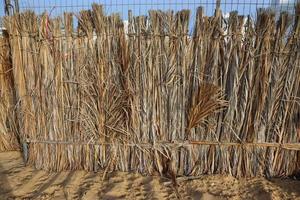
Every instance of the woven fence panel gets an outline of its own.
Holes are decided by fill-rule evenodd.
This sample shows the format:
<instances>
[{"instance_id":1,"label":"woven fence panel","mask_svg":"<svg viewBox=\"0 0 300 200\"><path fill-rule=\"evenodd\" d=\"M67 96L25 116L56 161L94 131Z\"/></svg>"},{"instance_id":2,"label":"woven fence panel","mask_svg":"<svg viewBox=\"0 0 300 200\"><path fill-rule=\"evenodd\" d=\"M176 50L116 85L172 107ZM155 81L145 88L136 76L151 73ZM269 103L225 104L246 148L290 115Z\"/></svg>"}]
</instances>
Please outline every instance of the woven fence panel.
<instances>
[{"instance_id":1,"label":"woven fence panel","mask_svg":"<svg viewBox=\"0 0 300 200\"><path fill-rule=\"evenodd\" d=\"M18 128L18 137L28 153L28 162L39 168L51 170L77 169L96 170L101 169L110 170L135 171L151 174L155 171L165 174L192 175L219 173L224 173L236 176L252 176L267 175L274 176L289 175L299 170L299 91L300 59L299 55L300 35L300 6L297 7L294 19L283 12L278 19L270 10L258 10L256 20L239 15L233 11L229 18L223 19L221 10L217 7L214 16L205 16L203 9L198 9L194 26L193 35L189 34L190 10L175 12L150 11L148 16L133 16L130 11L126 25L118 14L105 15L101 6L94 4L91 10L81 11L77 17L78 25L74 25L73 15L66 13L63 18L50 19L48 15L36 16L32 11L15 15L5 20L11 52L14 93L17 103L15 107L15 122Z\"/></svg>"}]
</instances>

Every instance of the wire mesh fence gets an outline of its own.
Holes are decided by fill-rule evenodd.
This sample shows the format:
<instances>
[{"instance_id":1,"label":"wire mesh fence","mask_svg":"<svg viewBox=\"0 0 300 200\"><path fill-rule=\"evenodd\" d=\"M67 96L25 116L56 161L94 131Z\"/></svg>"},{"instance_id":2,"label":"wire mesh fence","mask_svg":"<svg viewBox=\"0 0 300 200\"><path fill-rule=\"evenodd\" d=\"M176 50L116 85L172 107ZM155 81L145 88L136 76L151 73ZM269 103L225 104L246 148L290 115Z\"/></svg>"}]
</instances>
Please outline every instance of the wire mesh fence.
<instances>
[{"instance_id":1,"label":"wire mesh fence","mask_svg":"<svg viewBox=\"0 0 300 200\"><path fill-rule=\"evenodd\" d=\"M149 10L172 10L176 11L184 9L189 9L193 18L195 14L197 7L201 6L205 8L206 15L212 15L216 6L216 0L71 0L73 1L65 0L20 0L18 3L20 11L28 10L33 10L37 13L42 13L46 11L50 13L54 16L58 16L65 12L72 12L77 13L83 9L90 9L92 3L96 3L104 5L105 10L107 14L115 12L120 13L121 16L125 21L128 17L128 10L132 10L133 15L146 15ZM271 8L279 12L282 11L286 11L293 12L295 4L298 0L224 0L220 0L220 6L223 12L227 13L234 10L238 10L239 14L255 16L256 10L259 8ZM11 8L13 8L16 0L9 0ZM0 15L4 16L4 9L2 9ZM2 0L1 3L5 4L6 0ZM4 8L5 5L1 6Z\"/></svg>"},{"instance_id":2,"label":"wire mesh fence","mask_svg":"<svg viewBox=\"0 0 300 200\"><path fill-rule=\"evenodd\" d=\"M50 17L62 16L64 12L71 12L75 14L75 16L79 14L79 11L87 9L91 9L91 5L94 3L103 4L105 13L109 15L113 13L119 13L124 22L128 20L128 11L131 10L133 16L148 15L149 10L161 10L165 11L170 10L177 11L185 9L190 10L190 21L189 28L191 34L195 20L196 11L199 6L203 7L206 15L209 16L213 15L218 1L216 0L71 0L73 1L65 0L1 0L2 8L0 11L0 27L2 27L2 21L1 19L5 14L6 9L10 10L10 13L14 13L17 10L21 11L32 10L37 14L41 14L48 11ZM220 7L225 17L228 17L231 11L238 11L239 15L249 16L256 19L256 13L257 9L262 8L272 9L278 14L283 11L286 11L293 15L295 6L300 0L220 0ZM77 25L77 22L73 23Z\"/></svg>"}]
</instances>

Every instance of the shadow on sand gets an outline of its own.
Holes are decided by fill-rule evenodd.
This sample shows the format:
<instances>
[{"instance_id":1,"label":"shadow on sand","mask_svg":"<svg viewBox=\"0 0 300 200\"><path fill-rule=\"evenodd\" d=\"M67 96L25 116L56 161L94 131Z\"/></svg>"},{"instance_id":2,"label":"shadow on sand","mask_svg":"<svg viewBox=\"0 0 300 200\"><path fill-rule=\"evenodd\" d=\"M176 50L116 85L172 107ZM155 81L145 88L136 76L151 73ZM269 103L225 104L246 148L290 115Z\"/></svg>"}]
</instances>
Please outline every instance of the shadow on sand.
<instances>
[{"instance_id":1,"label":"shadow on sand","mask_svg":"<svg viewBox=\"0 0 300 200\"><path fill-rule=\"evenodd\" d=\"M298 180L290 178L284 179L277 178L270 181L279 187L285 192L289 194L294 194L298 197L300 197L300 180Z\"/></svg>"}]
</instances>

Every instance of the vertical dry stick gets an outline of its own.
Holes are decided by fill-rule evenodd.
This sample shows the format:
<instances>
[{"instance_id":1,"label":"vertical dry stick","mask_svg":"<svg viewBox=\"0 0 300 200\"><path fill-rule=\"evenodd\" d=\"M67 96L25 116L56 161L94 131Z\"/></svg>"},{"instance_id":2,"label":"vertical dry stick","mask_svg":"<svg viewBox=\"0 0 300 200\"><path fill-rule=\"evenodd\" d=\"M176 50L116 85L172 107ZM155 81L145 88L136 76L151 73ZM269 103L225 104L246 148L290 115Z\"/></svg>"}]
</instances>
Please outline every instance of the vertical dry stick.
<instances>
[{"instance_id":1,"label":"vertical dry stick","mask_svg":"<svg viewBox=\"0 0 300 200\"><path fill-rule=\"evenodd\" d=\"M189 59L188 59L190 50L189 52L188 48L189 48L188 38L189 14L190 16L189 10L184 10L177 13L176 19L177 23L176 26L178 37L177 42L179 43L177 51L177 56L179 62L177 67L178 73L179 78L180 76L179 83L180 85L178 89L179 95L178 94L179 102L179 106L178 110L179 116L179 122L180 126L178 128L179 131L178 140L184 140L187 120L186 113L186 102L187 80L187 71L189 71L188 66ZM178 174L184 174L184 169L186 168L185 163L186 156L185 149L181 148L179 151L178 160L179 165Z\"/></svg>"},{"instance_id":2,"label":"vertical dry stick","mask_svg":"<svg viewBox=\"0 0 300 200\"><path fill-rule=\"evenodd\" d=\"M41 17L40 25L39 30L41 41L40 45L39 58L38 58L41 70L37 77L39 79L40 99L39 103L40 114L39 116L41 120L37 131L42 134L39 139L43 141L51 140L55 140L53 130L53 122L51 118L52 114L48 111L50 107L52 110L51 99L52 95L49 95L51 89L51 85L53 72L53 66L51 62L50 47L50 30L49 32L50 25L47 13L44 13ZM52 145L45 144L41 144L38 150L40 154L41 163L41 167L50 169L54 166L49 166L49 161L54 158L50 158L54 155L51 151ZM26 80L31 78L30 76L26 76ZM33 43L37 41L32 41Z\"/></svg>"},{"instance_id":3,"label":"vertical dry stick","mask_svg":"<svg viewBox=\"0 0 300 200\"><path fill-rule=\"evenodd\" d=\"M223 35L222 28L222 16L221 12L220 7L217 7L214 15L212 18L212 26L209 34L211 42L210 45L211 45L209 49L205 74L207 76L206 81L213 83L222 87L223 83L220 77L222 76L221 71L219 64L222 59L220 52L222 48L222 33ZM212 132L209 136L209 140L213 140L216 136L219 141L221 139L219 130L221 130L220 123L222 114L217 114L211 117L212 122L216 124L208 128ZM214 173L215 169L215 162L216 164L215 157L216 153L220 151L218 147L214 146L209 147L208 157L210 173ZM213 133L216 132L217 136ZM219 121L219 123L216 122Z\"/></svg>"},{"instance_id":4,"label":"vertical dry stick","mask_svg":"<svg viewBox=\"0 0 300 200\"><path fill-rule=\"evenodd\" d=\"M63 35L61 31L61 18L56 18L58 19L53 20L53 32L52 30L53 38L53 45L52 50L54 70L53 85L53 123L53 127L55 134L55 139L60 141L65 139L64 115L64 100L63 77L63 65L62 61L65 54L63 51L63 39L64 41ZM54 145L53 148L55 153L53 153L54 160L58 160L61 165L57 165L59 169L66 169L69 165L68 155L68 151L65 151L65 148L69 148L65 145Z\"/></svg>"},{"instance_id":5,"label":"vertical dry stick","mask_svg":"<svg viewBox=\"0 0 300 200\"><path fill-rule=\"evenodd\" d=\"M285 82L282 86L282 99L285 99L281 103L280 109L282 109L280 113L281 114L280 118L282 119L281 127L279 127L278 135L275 140L280 143L287 142L291 142L291 130L295 131L290 124L295 122L292 121L294 108L296 105L294 99L295 96L297 96L299 88L299 83L298 78L300 73L299 68L295 67L299 65L299 60L300 58L299 53L296 49L298 48L299 43L300 21L299 23L300 4L299 4L295 14L296 18L293 28L293 31L287 40L287 45L285 45L289 47L289 55L285 63L288 66L285 66L285 72L283 76L284 77L283 81ZM282 173L284 172L289 174L295 170L291 169L295 167L295 166L286 169L287 165L282 163L289 163L289 162L286 156L283 156L288 152L278 149L274 155L273 170L275 170L275 173ZM296 157L296 154L289 153L289 157ZM287 132L289 132L289 136L287 138Z\"/></svg>"},{"instance_id":6,"label":"vertical dry stick","mask_svg":"<svg viewBox=\"0 0 300 200\"><path fill-rule=\"evenodd\" d=\"M239 81L240 85L239 93L238 98L239 96L240 107L239 111L243 114L241 120L241 124L239 127L239 136L244 143L249 136L247 134L253 134L248 131L248 126L251 117L249 112L252 107L252 92L251 88L253 84L254 78L254 60L253 56L254 52L254 38L255 34L253 20L248 16L245 27L245 40L243 44L243 59L241 65L241 73ZM240 155L238 163L237 172L237 176L245 175L246 167L250 166L246 164L247 160L247 149L242 148L239 155Z\"/></svg>"},{"instance_id":7,"label":"vertical dry stick","mask_svg":"<svg viewBox=\"0 0 300 200\"><path fill-rule=\"evenodd\" d=\"M95 27L95 31L97 36L96 41L96 54L97 52L96 59L97 57L96 64L96 68L95 70L97 79L96 80L95 91L98 96L95 102L97 111L96 118L97 116L96 123L96 127L98 132L97 135L99 139L99 142L104 142L105 140L104 136L106 135L105 120L104 106L103 104L106 93L105 82L104 78L107 71L106 63L107 63L105 56L107 45L104 44L106 35L105 34L106 24L106 19L103 14L103 10L102 6L97 5L93 3L93 19ZM100 165L103 167L106 162L106 147L101 145L100 156Z\"/></svg>"},{"instance_id":8,"label":"vertical dry stick","mask_svg":"<svg viewBox=\"0 0 300 200\"><path fill-rule=\"evenodd\" d=\"M76 134L72 128L73 120L72 122L73 100L74 99L73 86L74 82L73 77L73 71L74 71L72 62L73 56L73 49L72 45L73 39L73 18L71 13L64 13L64 32L62 36L64 36L61 50L62 54L62 66L61 71L62 69L61 82L61 94L60 99L61 97L62 112L64 125L63 126L62 139L66 141L76 141L80 137L74 137ZM76 169L78 164L80 161L80 156L78 151L79 145L75 146L68 145L66 148L68 160L70 167ZM73 156L76 155L76 157Z\"/></svg>"},{"instance_id":9,"label":"vertical dry stick","mask_svg":"<svg viewBox=\"0 0 300 200\"><path fill-rule=\"evenodd\" d=\"M196 104L194 97L198 96L199 89L199 85L202 81L202 76L204 68L205 62L205 49L205 43L208 41L204 39L206 26L204 15L204 11L202 7L199 7L197 10L196 19L194 28L192 44L193 44L193 55L191 71L190 75L190 84L189 91L190 89L189 100L189 105L188 103L189 110L186 112L190 113L192 106ZM192 154L191 159L190 167L189 167L192 174L198 173L200 163L198 161L199 153L204 147L193 147L192 145L191 149L190 154ZM197 140L203 135L195 134L200 132L198 127L191 129L190 133L187 133L186 139Z\"/></svg>"},{"instance_id":10,"label":"vertical dry stick","mask_svg":"<svg viewBox=\"0 0 300 200\"><path fill-rule=\"evenodd\" d=\"M84 122L89 114L84 112L86 112L85 103L89 104L90 103L85 101L86 97L91 95L89 94L84 94L84 90L85 84L90 82L88 78L82 74L87 67L87 71L95 66L94 60L95 61L93 32L94 28L92 17L92 12L88 10L80 11L80 17L78 31L80 38L78 38L78 43L82 46L78 50L77 59L75 65L77 88L76 92L77 94L77 101L76 125L76 132L80 135L80 139L84 141L88 139L89 142L93 142L95 135L89 134L88 129L84 126L85 122ZM83 169L94 170L94 161L91 156L93 150L91 145L85 145L81 148L83 148L83 153L82 157L84 158ZM85 119L80 119L83 117Z\"/></svg>"},{"instance_id":11,"label":"vertical dry stick","mask_svg":"<svg viewBox=\"0 0 300 200\"><path fill-rule=\"evenodd\" d=\"M134 59L134 28L132 12L130 9L128 12L128 23L126 39L128 40L128 81L129 81L128 85L128 89L131 94L129 97L129 102L131 111L130 120L131 124L130 125L129 124L132 135L131 139L133 143L137 142L139 138L142 139L142 138L143 137L139 136L140 132L140 126L139 113L137 107L139 106L138 102L139 98L138 99L139 94L138 94L136 86L136 82L138 79L136 78L135 69L135 64L134 64L136 59ZM128 166L130 170L132 169L134 164L135 150L134 148L130 148L129 155L129 161Z\"/></svg>"},{"instance_id":12,"label":"vertical dry stick","mask_svg":"<svg viewBox=\"0 0 300 200\"><path fill-rule=\"evenodd\" d=\"M194 100L192 97L197 95L200 80L199 79L199 74L202 73L203 66L201 62L202 61L203 62L202 54L202 50L201 46L203 42L202 41L204 25L203 22L204 21L203 16L203 12L204 12L202 7L198 7L196 15L196 19L194 27L192 44L193 44L193 55L191 66L191 70L189 78L189 94L187 107L190 108L195 104ZM192 134L196 133L193 130L193 133L187 133L186 137L185 137L187 140L196 136ZM188 110L189 114L190 110Z\"/></svg>"},{"instance_id":13,"label":"vertical dry stick","mask_svg":"<svg viewBox=\"0 0 300 200\"><path fill-rule=\"evenodd\" d=\"M30 16L30 12L26 14L17 14L11 17L6 19L5 25L8 32L10 36L11 34L10 41L10 45L12 49L11 53L12 57L13 73L14 79L14 83L17 105L17 121L18 119L17 125L19 128L20 138L20 142L24 145L26 139L32 135L28 129L27 131L29 113L26 107L29 104L27 95L23 62L23 56L22 49L26 49L23 44L22 36L28 35L27 33L23 33L23 29L27 24L25 23L26 15ZM24 155L27 160L27 149L23 149L24 151ZM22 25L23 22L23 27Z\"/></svg>"},{"instance_id":14,"label":"vertical dry stick","mask_svg":"<svg viewBox=\"0 0 300 200\"><path fill-rule=\"evenodd\" d=\"M237 123L235 122L240 119L235 118L239 115L239 111L237 111L238 101L237 103L239 86L238 82L240 71L239 72L240 58L242 58L240 46L241 47L242 42L242 38L241 33L244 20L237 15L237 12L231 12L228 22L227 34L229 35L228 39L226 42L225 47L223 47L224 58L224 72L222 73L223 83L224 91L225 89L226 98L229 102L228 109L224 113L225 116L222 120L222 141L231 141L235 142L238 141L240 142L241 140L238 135ZM231 166L236 166L229 163L227 158L231 156L230 154L234 154L235 152L233 148L229 147L222 150L222 155L224 159L222 159L222 166L224 166L221 170L222 173L229 172L232 176L232 170ZM234 157L233 162L237 161Z\"/></svg>"},{"instance_id":15,"label":"vertical dry stick","mask_svg":"<svg viewBox=\"0 0 300 200\"><path fill-rule=\"evenodd\" d=\"M280 104L282 98L282 94L284 86L284 82L286 78L286 71L289 67L286 67L286 55L282 52L288 49L284 48L285 44L284 39L287 33L286 32L289 24L288 21L288 15L283 13L282 13L277 23L273 49L275 50L272 54L272 65L269 90L270 91L267 100L266 109L266 113L268 113L268 116L266 116L267 123L266 132L266 142L272 142L276 140L278 131L281 126L282 121L280 120L275 119L280 116ZM266 152L266 156L268 159L267 169L268 173L272 176L274 171L271 166L272 166L274 156L274 149L268 148Z\"/></svg>"},{"instance_id":16,"label":"vertical dry stick","mask_svg":"<svg viewBox=\"0 0 300 200\"><path fill-rule=\"evenodd\" d=\"M161 95L159 91L160 86L159 79L159 71L161 67L159 61L160 57L161 45L160 47L161 42L160 37L161 33L160 31L161 25L162 13L157 11L149 11L150 19L150 25L151 43L148 64L146 68L149 74L145 86L147 89L147 95L150 111L148 120L150 120L149 127L149 140L154 146L161 138L161 133L165 133L165 130L161 130L160 123L161 120L159 114L160 109ZM155 157L156 162L154 163L156 167L161 174L163 173L163 161L161 160L161 156L159 151L155 149L153 153Z\"/></svg>"},{"instance_id":17,"label":"vertical dry stick","mask_svg":"<svg viewBox=\"0 0 300 200\"><path fill-rule=\"evenodd\" d=\"M257 15L257 20L255 29L257 36L255 42L255 53L254 62L253 81L250 89L252 93L250 103L252 109L248 111L250 114L249 121L247 121L248 131L246 142L265 141L264 130L265 130L264 109L266 103L266 99L268 91L268 87L270 76L270 71L271 67L270 62L270 53L271 49L270 46L273 38L274 20L274 16L271 12L260 10ZM248 169L251 173L258 174L262 174L265 167L261 165L263 157L262 156L265 149L258 149L253 155L252 159L255 159L255 162L259 161L258 168Z\"/></svg>"}]
</instances>

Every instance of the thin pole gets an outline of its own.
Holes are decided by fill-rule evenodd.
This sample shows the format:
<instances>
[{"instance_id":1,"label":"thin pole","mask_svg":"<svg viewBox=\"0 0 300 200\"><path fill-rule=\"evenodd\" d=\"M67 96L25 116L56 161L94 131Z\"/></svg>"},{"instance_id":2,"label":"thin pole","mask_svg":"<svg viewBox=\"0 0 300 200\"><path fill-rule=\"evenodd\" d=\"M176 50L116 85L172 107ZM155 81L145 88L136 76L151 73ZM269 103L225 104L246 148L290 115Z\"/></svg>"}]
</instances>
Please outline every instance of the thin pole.
<instances>
[{"instance_id":1,"label":"thin pole","mask_svg":"<svg viewBox=\"0 0 300 200\"><path fill-rule=\"evenodd\" d=\"M9 16L10 14L11 16L11 11L10 13L11 9L9 8L13 7L11 3L10 4L10 0L4 0L4 6L5 4L4 8L5 10L5 15Z\"/></svg>"},{"instance_id":2,"label":"thin pole","mask_svg":"<svg viewBox=\"0 0 300 200\"><path fill-rule=\"evenodd\" d=\"M4 0L4 5L5 5L4 7L5 15L9 16L13 14L14 13L18 13L19 11L19 0L14 0L14 6L11 2L11 0Z\"/></svg>"}]
</instances>

